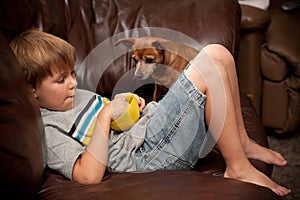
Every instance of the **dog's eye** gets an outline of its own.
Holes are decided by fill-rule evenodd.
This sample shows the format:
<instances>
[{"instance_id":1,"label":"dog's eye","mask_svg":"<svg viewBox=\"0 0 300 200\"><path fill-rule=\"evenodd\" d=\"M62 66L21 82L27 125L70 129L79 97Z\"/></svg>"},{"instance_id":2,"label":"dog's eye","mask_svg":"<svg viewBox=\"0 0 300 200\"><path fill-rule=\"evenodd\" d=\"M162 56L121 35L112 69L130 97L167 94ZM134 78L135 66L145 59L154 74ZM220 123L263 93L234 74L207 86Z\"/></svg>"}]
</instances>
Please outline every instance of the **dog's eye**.
<instances>
[{"instance_id":1,"label":"dog's eye","mask_svg":"<svg viewBox=\"0 0 300 200\"><path fill-rule=\"evenodd\" d=\"M137 63L137 59L134 57L132 57L133 62L136 63Z\"/></svg>"},{"instance_id":2,"label":"dog's eye","mask_svg":"<svg viewBox=\"0 0 300 200\"><path fill-rule=\"evenodd\" d=\"M146 58L145 62L148 63L153 63L153 60L155 59L151 58Z\"/></svg>"}]
</instances>

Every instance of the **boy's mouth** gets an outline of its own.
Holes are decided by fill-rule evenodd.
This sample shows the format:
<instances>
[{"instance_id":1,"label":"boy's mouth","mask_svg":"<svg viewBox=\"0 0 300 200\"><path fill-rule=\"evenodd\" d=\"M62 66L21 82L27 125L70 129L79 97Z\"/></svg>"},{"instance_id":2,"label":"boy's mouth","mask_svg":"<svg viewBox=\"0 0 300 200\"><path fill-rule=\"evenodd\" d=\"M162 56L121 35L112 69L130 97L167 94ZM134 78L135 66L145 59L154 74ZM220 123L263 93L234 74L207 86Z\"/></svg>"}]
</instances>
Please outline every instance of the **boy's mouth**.
<instances>
[{"instance_id":1,"label":"boy's mouth","mask_svg":"<svg viewBox=\"0 0 300 200\"><path fill-rule=\"evenodd\" d=\"M66 96L66 100L73 100L75 96L76 95L71 95L67 97Z\"/></svg>"},{"instance_id":2,"label":"boy's mouth","mask_svg":"<svg viewBox=\"0 0 300 200\"><path fill-rule=\"evenodd\" d=\"M73 95L68 97L66 98L68 99L73 99L75 95Z\"/></svg>"}]
</instances>

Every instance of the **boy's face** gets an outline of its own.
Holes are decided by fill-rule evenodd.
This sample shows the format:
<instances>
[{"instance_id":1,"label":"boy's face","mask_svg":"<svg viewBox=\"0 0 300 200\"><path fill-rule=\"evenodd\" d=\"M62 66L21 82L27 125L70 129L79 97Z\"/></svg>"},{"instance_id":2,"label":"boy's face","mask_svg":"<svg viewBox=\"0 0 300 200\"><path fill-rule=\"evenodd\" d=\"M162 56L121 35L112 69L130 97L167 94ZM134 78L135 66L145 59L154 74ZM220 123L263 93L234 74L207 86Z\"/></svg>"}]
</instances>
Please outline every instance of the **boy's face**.
<instances>
[{"instance_id":1,"label":"boy's face","mask_svg":"<svg viewBox=\"0 0 300 200\"><path fill-rule=\"evenodd\" d=\"M51 76L46 77L41 83L39 87L32 90L41 108L45 108L50 110L59 111L65 111L73 108L73 103L77 84L76 77L74 71L53 71Z\"/></svg>"}]
</instances>

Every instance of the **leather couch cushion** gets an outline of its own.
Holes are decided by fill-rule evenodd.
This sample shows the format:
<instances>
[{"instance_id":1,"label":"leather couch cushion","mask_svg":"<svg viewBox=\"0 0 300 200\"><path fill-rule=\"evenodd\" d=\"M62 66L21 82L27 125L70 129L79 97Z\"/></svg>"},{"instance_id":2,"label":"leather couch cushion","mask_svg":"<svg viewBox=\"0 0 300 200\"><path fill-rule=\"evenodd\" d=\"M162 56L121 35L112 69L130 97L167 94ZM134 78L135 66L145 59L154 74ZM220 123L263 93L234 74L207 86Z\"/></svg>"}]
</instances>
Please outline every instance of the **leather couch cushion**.
<instances>
[{"instance_id":1,"label":"leather couch cushion","mask_svg":"<svg viewBox=\"0 0 300 200\"><path fill-rule=\"evenodd\" d=\"M287 63L283 60L281 56L269 49L268 45L264 44L262 48L261 57L261 71L264 78L277 82L282 81L288 76L288 68Z\"/></svg>"},{"instance_id":2,"label":"leather couch cushion","mask_svg":"<svg viewBox=\"0 0 300 200\"><path fill-rule=\"evenodd\" d=\"M262 200L277 199L281 199L280 197L275 195L272 191L264 187L248 183L230 179L227 179L193 171L154 171L156 172L136 173L130 173L114 174L108 175L104 181L100 184L88 185L84 185L65 180L61 175L46 173L47 180L38 195L39 199L59 199L64 200L92 199L111 200L128 199L132 200L149 199L170 199L174 200L191 199L215 199L213 200L236 199L250 200L257 199Z\"/></svg>"},{"instance_id":3,"label":"leather couch cushion","mask_svg":"<svg viewBox=\"0 0 300 200\"><path fill-rule=\"evenodd\" d=\"M292 73L299 77L300 77L300 28L299 24L300 12L288 13L284 13L279 9L271 9L270 11L272 15L271 23L267 33L266 40L266 46L262 52L262 67L263 75L267 78L272 80L274 78L275 82L280 78L278 73L282 73L281 76L286 76L287 70L288 70L288 73ZM276 69L272 64L268 67L268 62L274 62L279 63L278 68L280 69ZM275 54L273 58L266 54L269 52L271 54ZM276 56L279 56L283 61L279 62ZM286 62L287 66L282 66L282 62ZM272 73L271 70L277 71L276 73ZM266 67L269 69L264 69ZM287 69L282 69L286 67Z\"/></svg>"}]
</instances>

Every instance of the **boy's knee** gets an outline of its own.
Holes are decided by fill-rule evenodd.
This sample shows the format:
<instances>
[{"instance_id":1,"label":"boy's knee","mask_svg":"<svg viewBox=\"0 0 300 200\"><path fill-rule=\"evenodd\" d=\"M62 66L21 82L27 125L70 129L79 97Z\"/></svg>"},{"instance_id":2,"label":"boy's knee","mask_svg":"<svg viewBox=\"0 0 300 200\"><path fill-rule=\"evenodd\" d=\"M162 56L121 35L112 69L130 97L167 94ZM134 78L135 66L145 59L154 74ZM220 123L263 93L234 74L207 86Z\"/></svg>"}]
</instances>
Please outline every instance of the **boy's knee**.
<instances>
[{"instance_id":1,"label":"boy's knee","mask_svg":"<svg viewBox=\"0 0 300 200\"><path fill-rule=\"evenodd\" d=\"M208 56L216 63L220 63L223 65L234 64L234 60L232 55L227 48L222 45L218 44L210 44L206 46L203 49Z\"/></svg>"},{"instance_id":2,"label":"boy's knee","mask_svg":"<svg viewBox=\"0 0 300 200\"><path fill-rule=\"evenodd\" d=\"M203 49L206 52L210 54L212 53L212 55L214 54L225 53L230 54L230 53L227 49L227 48L220 44L209 44L205 46L204 45Z\"/></svg>"}]
</instances>

